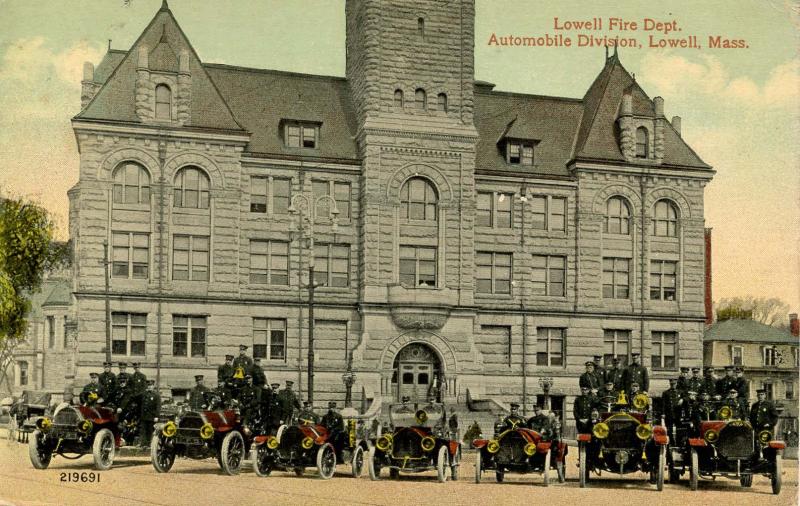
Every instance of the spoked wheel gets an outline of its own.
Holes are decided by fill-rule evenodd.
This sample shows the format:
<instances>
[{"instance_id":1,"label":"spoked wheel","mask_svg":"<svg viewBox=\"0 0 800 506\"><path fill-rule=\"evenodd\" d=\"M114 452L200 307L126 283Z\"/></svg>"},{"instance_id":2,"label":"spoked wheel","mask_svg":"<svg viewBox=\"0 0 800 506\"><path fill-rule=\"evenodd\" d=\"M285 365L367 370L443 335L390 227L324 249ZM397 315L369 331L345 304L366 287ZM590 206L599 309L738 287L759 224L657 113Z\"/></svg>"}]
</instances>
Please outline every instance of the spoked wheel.
<instances>
[{"instance_id":1,"label":"spoked wheel","mask_svg":"<svg viewBox=\"0 0 800 506\"><path fill-rule=\"evenodd\" d=\"M450 465L451 477L450 475L452 481L457 481L459 476L459 471L461 456L461 446L459 445L457 450L456 450L455 454L451 459Z\"/></svg>"},{"instance_id":2,"label":"spoked wheel","mask_svg":"<svg viewBox=\"0 0 800 506\"><path fill-rule=\"evenodd\" d=\"M551 454L552 452L548 450L546 454L545 453L545 458L543 470L543 484L545 487L549 486L549 475L551 459Z\"/></svg>"},{"instance_id":3,"label":"spoked wheel","mask_svg":"<svg viewBox=\"0 0 800 506\"><path fill-rule=\"evenodd\" d=\"M334 448L330 443L326 443L318 449L316 461L320 479L328 480L332 478L335 472L336 466L336 457Z\"/></svg>"},{"instance_id":4,"label":"spoked wheel","mask_svg":"<svg viewBox=\"0 0 800 506\"><path fill-rule=\"evenodd\" d=\"M51 461L52 457L52 453L46 446L43 440L44 437L40 430L35 430L29 440L29 444L28 446L30 459L34 468L37 469L46 469Z\"/></svg>"},{"instance_id":5,"label":"spoked wheel","mask_svg":"<svg viewBox=\"0 0 800 506\"><path fill-rule=\"evenodd\" d=\"M740 483L742 487L746 488L750 488L752 485L753 479L753 475L743 475L741 476L740 477Z\"/></svg>"},{"instance_id":6,"label":"spoked wheel","mask_svg":"<svg viewBox=\"0 0 800 506\"><path fill-rule=\"evenodd\" d=\"M658 468L656 471L656 485L658 491L662 491L664 484L664 470L666 466L666 447L661 445L660 449L658 461Z\"/></svg>"},{"instance_id":7,"label":"spoked wheel","mask_svg":"<svg viewBox=\"0 0 800 506\"><path fill-rule=\"evenodd\" d=\"M223 470L226 474L231 475L238 474L243 460L245 456L244 441L242 435L237 430L232 430L223 438L220 454L220 458Z\"/></svg>"},{"instance_id":8,"label":"spoked wheel","mask_svg":"<svg viewBox=\"0 0 800 506\"><path fill-rule=\"evenodd\" d=\"M482 472L482 453L479 448L476 454L475 469L475 483L477 484L481 482Z\"/></svg>"},{"instance_id":9,"label":"spoked wheel","mask_svg":"<svg viewBox=\"0 0 800 506\"><path fill-rule=\"evenodd\" d=\"M447 473L447 468L449 465L449 456L447 447L443 445L440 448L437 457L437 477L439 482L442 483L446 482L448 478Z\"/></svg>"},{"instance_id":10,"label":"spoked wheel","mask_svg":"<svg viewBox=\"0 0 800 506\"><path fill-rule=\"evenodd\" d=\"M108 429L102 429L96 433L93 444L93 455L95 468L99 470L106 470L112 467L115 453L115 443L113 433Z\"/></svg>"},{"instance_id":11,"label":"spoked wheel","mask_svg":"<svg viewBox=\"0 0 800 506\"><path fill-rule=\"evenodd\" d=\"M587 486L589 469L587 459L588 457L587 452L587 448L585 443L581 443L579 449L579 484L581 488L585 488Z\"/></svg>"},{"instance_id":12,"label":"spoked wheel","mask_svg":"<svg viewBox=\"0 0 800 506\"><path fill-rule=\"evenodd\" d=\"M269 453L268 449L264 443L254 448L253 453L254 451L253 466L255 474L260 477L267 477L270 475L273 468L273 460Z\"/></svg>"},{"instance_id":13,"label":"spoked wheel","mask_svg":"<svg viewBox=\"0 0 800 506\"><path fill-rule=\"evenodd\" d=\"M375 447L370 447L367 454L367 467L370 479L373 481L376 481L380 479L380 474L381 466L377 459L375 454L376 450Z\"/></svg>"},{"instance_id":14,"label":"spoked wheel","mask_svg":"<svg viewBox=\"0 0 800 506\"><path fill-rule=\"evenodd\" d=\"M364 450L361 446L357 446L354 450L353 455L351 459L351 468L353 477L358 478L362 475L364 466L364 462L365 458Z\"/></svg>"},{"instance_id":15,"label":"spoked wheel","mask_svg":"<svg viewBox=\"0 0 800 506\"><path fill-rule=\"evenodd\" d=\"M169 471L173 465L175 460L175 451L167 445L167 440L165 436L159 434L151 439L151 452L151 462L153 466L158 473L165 473Z\"/></svg>"},{"instance_id":16,"label":"spoked wheel","mask_svg":"<svg viewBox=\"0 0 800 506\"><path fill-rule=\"evenodd\" d=\"M697 451L694 447L691 450L690 477L690 488L692 491L696 491L698 487L699 471L699 459Z\"/></svg>"},{"instance_id":17,"label":"spoked wheel","mask_svg":"<svg viewBox=\"0 0 800 506\"><path fill-rule=\"evenodd\" d=\"M774 465L773 472L771 478L772 492L776 495L780 493L782 485L782 451L776 452Z\"/></svg>"}]
</instances>

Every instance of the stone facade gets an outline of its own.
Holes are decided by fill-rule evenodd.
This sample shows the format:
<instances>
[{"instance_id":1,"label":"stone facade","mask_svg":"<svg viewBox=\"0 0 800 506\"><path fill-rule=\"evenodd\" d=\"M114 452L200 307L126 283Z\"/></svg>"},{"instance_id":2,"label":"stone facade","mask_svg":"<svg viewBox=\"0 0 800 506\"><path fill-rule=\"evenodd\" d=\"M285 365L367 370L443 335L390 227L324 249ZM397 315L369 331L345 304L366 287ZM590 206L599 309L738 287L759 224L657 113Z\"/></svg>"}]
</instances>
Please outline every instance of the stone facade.
<instances>
[{"instance_id":1,"label":"stone facade","mask_svg":"<svg viewBox=\"0 0 800 506\"><path fill-rule=\"evenodd\" d=\"M407 369L417 383L436 384L445 400L464 402L468 393L505 403L540 393L539 378L553 377L553 394L572 399L584 360L607 348L608 332L626 336L625 354L640 350L649 365L654 334L673 336L667 360L654 375L653 390L660 391L680 365L701 365L704 298L703 189L714 173L688 149L663 116L663 101L648 99L615 57L609 58L598 80L611 80L615 93L594 85L583 99L555 99L495 92L488 83L474 83L474 3L470 0L444 2L356 0L347 2L347 80L202 64L164 6L131 51L110 53L95 73L86 73L84 109L73 121L81 155L79 183L71 190L70 234L76 249L75 290L79 340L79 382L99 367L107 354L102 242L114 248L115 232L147 236L146 277L111 276L111 313L146 315L144 349L111 358L143 361L143 370L165 389L190 388L195 372L214 377L217 364L240 343L259 344L263 322L283 321L286 355L264 361L269 381L293 379L304 389L308 318L307 295L308 243L297 236L297 221L270 197L263 212L253 212L257 185L287 178L294 208L313 196L320 180L349 190L349 214L338 217L336 230L324 213L314 222L314 243L345 245L349 253L347 286L315 289L315 402L344 397L341 376L350 354L357 377L356 396L389 401L404 393ZM176 271L176 236L208 237L208 281L179 280ZM254 240L288 243L287 283L255 283ZM120 203L114 193L115 172L130 162L143 168L150 182L146 197L135 203ZM179 206L179 172L197 166L208 178L208 206ZM630 265L625 299L603 298L603 258L625 258ZM479 289L477 261L489 254L510 259L507 289ZM202 355L175 356L176 325L188 317L204 322ZM651 261L675 262L676 294L660 301L651 299ZM434 250L432 280L418 284L400 283L408 268L408 248ZM420 179L434 189L435 200L424 219L411 216L404 186ZM605 232L608 199L622 196L630 205L630 233ZM496 206L510 198L508 227L479 222L479 197L489 191ZM294 82L291 95L260 87L265 103L235 95L262 76ZM677 211L674 234L653 235L655 203L667 199ZM304 148L288 147L287 128L293 121L317 130L316 144ZM537 163L523 168L506 154L515 138L535 146ZM170 119L157 121L153 94L160 83L173 91ZM401 349L417 342L432 351L433 363L398 362ZM651 128L652 157L636 158L635 127ZM564 258L563 282L555 272L541 282L539 262L545 257ZM340 103L308 104L328 93L337 93L345 111L330 119L325 111ZM267 123L252 110L268 114L287 101L293 107ZM119 70L103 83L91 81L105 65ZM563 213L541 212L537 203L555 204L565 202ZM564 284L560 294L541 290L549 282ZM548 349L547 332L554 332L559 349ZM494 127L496 109L511 117ZM598 151L600 144L614 153L611 159ZM546 117L556 118L557 124L538 124Z\"/></svg>"}]
</instances>

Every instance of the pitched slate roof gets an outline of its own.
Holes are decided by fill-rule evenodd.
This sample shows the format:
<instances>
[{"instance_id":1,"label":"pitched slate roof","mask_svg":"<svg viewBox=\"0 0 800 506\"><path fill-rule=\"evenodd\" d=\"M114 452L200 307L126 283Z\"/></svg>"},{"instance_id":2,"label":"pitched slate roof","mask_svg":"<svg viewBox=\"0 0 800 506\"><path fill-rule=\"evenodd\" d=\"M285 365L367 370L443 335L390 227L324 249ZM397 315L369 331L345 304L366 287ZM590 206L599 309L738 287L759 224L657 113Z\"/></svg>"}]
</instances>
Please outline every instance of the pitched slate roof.
<instances>
[{"instance_id":1,"label":"pitched slate roof","mask_svg":"<svg viewBox=\"0 0 800 506\"><path fill-rule=\"evenodd\" d=\"M72 301L71 292L72 294L72 286L70 280L59 279L57 280L53 280L53 286L46 298L42 304L42 307L53 306L66 306L71 305Z\"/></svg>"},{"instance_id":2,"label":"pitched slate roof","mask_svg":"<svg viewBox=\"0 0 800 506\"><path fill-rule=\"evenodd\" d=\"M792 335L786 330L767 325L753 320L745 319L731 319L715 323L707 328L704 334L704 342L717 341L739 341L744 342L781 343L800 344L800 338Z\"/></svg>"}]
</instances>

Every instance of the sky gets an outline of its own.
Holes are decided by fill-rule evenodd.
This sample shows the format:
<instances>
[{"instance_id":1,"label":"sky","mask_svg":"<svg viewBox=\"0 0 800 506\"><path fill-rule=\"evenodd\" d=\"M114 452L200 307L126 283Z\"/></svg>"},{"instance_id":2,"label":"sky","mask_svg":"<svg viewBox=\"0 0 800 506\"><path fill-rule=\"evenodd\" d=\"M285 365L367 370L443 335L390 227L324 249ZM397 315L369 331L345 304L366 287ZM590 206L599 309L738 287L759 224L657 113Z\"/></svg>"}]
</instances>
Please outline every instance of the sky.
<instances>
[{"instance_id":1,"label":"sky","mask_svg":"<svg viewBox=\"0 0 800 506\"><path fill-rule=\"evenodd\" d=\"M494 82L497 90L581 98L603 66L604 47L578 47L578 35L633 37L642 47L620 48L619 57L650 97L664 97L666 117L681 116L683 137L717 173L705 192L705 226L713 228L713 299L740 296L778 297L789 303L791 312L800 312L800 93L800 3L787 0L733 0L591 1L476 0L475 55L476 79ZM77 182L79 157L69 119L79 111L83 61L98 64L108 45L127 51L161 6L161 0L0 0L0 193L26 197L41 203L53 213L61 238L67 238L68 190ZM170 8L203 61L326 75L344 76L344 0L238 0L234 1L170 0ZM562 35L573 38L572 47L514 47L489 45L493 33L496 37ZM702 48L649 48L650 39L677 39L694 35ZM601 17L602 31L566 30L566 22L590 20ZM739 49L709 48L709 36L744 41ZM628 23L626 31L608 30L611 16ZM646 18L663 24L647 31Z\"/></svg>"}]
</instances>

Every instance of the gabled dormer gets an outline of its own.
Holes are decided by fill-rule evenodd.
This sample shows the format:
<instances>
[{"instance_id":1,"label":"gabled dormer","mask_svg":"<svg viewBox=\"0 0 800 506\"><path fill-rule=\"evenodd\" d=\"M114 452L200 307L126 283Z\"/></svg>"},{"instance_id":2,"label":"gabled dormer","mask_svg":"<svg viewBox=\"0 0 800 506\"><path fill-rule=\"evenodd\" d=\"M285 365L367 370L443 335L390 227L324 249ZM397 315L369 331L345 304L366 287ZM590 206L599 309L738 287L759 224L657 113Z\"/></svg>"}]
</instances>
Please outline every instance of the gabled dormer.
<instances>
[{"instance_id":1,"label":"gabled dormer","mask_svg":"<svg viewBox=\"0 0 800 506\"><path fill-rule=\"evenodd\" d=\"M506 164L514 166L528 167L532 167L536 164L535 157L536 145L541 141L533 133L531 129L526 127L526 122L516 117L510 121L497 141L498 148L505 157Z\"/></svg>"}]
</instances>

